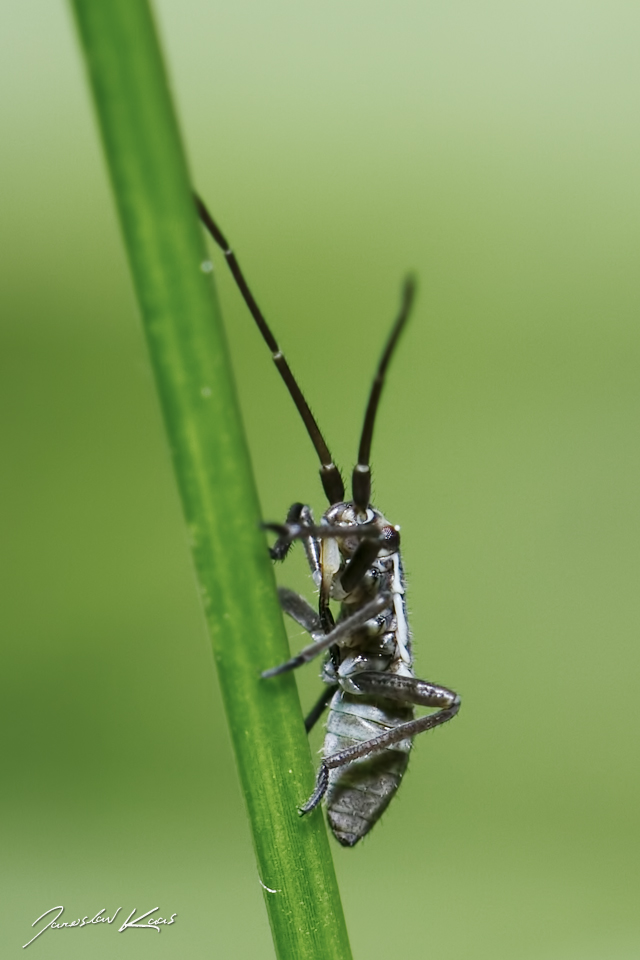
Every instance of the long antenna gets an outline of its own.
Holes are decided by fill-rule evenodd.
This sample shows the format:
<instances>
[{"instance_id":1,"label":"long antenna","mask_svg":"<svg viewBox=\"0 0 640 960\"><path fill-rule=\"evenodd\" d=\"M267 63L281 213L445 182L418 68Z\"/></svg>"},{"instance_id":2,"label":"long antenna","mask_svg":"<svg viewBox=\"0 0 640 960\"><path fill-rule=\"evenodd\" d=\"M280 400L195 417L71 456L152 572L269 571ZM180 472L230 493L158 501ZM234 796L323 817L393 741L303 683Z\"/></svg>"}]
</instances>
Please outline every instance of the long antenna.
<instances>
[{"instance_id":1,"label":"long antenna","mask_svg":"<svg viewBox=\"0 0 640 960\"><path fill-rule=\"evenodd\" d=\"M330 452L317 423L291 371L287 362L250 290L236 258L222 232L198 195L194 195L198 214L202 222L222 251L238 287L260 331L272 354L272 358L286 385L306 428L321 463L320 475L324 490L330 504L341 502L344 498L344 484L339 471L333 462Z\"/></svg>"},{"instance_id":2,"label":"long antenna","mask_svg":"<svg viewBox=\"0 0 640 960\"><path fill-rule=\"evenodd\" d=\"M416 283L414 277L410 276L405 279L402 295L401 308L388 339L378 366L369 397L361 436L357 463L354 468L352 478L353 500L359 512L365 512L369 504L371 488L370 453L374 426L380 398L388 365L411 310L416 290Z\"/></svg>"}]
</instances>

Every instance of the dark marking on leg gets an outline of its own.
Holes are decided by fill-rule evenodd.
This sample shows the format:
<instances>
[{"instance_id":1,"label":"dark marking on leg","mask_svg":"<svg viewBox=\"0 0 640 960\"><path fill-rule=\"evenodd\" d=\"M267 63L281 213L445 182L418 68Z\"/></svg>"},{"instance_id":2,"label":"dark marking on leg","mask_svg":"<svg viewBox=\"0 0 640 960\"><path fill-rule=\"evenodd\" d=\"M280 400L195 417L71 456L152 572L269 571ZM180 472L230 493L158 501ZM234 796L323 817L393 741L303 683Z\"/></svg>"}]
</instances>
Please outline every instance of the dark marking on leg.
<instances>
[{"instance_id":1,"label":"dark marking on leg","mask_svg":"<svg viewBox=\"0 0 640 960\"><path fill-rule=\"evenodd\" d=\"M321 801L327 790L329 782L329 772L328 768L324 762L322 762L318 771L314 791L309 799L299 810L301 816L311 812Z\"/></svg>"},{"instance_id":2,"label":"dark marking on leg","mask_svg":"<svg viewBox=\"0 0 640 960\"><path fill-rule=\"evenodd\" d=\"M338 683L327 686L322 692L318 700L305 719L305 729L308 734L320 718L328 705L338 687Z\"/></svg>"},{"instance_id":3,"label":"dark marking on leg","mask_svg":"<svg viewBox=\"0 0 640 960\"><path fill-rule=\"evenodd\" d=\"M292 545L292 539L286 536L280 535L272 547L269 548L269 552L272 559L278 561L284 560L288 553ZM285 525L282 525L284 529L290 525L298 525L304 505L296 502L290 508L288 512Z\"/></svg>"}]
</instances>

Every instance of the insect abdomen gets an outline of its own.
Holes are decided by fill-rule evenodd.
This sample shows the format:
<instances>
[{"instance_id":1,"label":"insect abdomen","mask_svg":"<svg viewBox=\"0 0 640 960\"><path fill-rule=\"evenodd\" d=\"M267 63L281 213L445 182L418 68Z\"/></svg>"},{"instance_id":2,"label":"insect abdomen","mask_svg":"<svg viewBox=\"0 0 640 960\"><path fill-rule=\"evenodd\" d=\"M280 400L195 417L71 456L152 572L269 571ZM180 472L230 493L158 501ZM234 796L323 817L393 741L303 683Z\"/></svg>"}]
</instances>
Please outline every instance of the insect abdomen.
<instances>
[{"instance_id":1,"label":"insect abdomen","mask_svg":"<svg viewBox=\"0 0 640 960\"><path fill-rule=\"evenodd\" d=\"M386 808L397 790L408 763L411 740L405 740L375 755L354 761L344 766L330 769L326 806L328 820L335 837L343 846L352 846L372 828ZM370 740L413 718L413 710L390 701L374 701L358 696L353 696L340 690L335 694L331 703L324 746L324 756L331 756L354 744Z\"/></svg>"}]
</instances>

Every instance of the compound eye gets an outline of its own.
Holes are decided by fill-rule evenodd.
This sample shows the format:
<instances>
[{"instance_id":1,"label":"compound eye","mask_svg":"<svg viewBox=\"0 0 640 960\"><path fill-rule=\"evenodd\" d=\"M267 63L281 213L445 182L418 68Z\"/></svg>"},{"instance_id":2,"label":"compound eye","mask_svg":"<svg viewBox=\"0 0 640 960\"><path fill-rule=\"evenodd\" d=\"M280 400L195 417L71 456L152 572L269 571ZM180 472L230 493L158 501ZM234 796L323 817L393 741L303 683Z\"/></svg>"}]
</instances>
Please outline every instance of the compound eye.
<instances>
[{"instance_id":1,"label":"compound eye","mask_svg":"<svg viewBox=\"0 0 640 960\"><path fill-rule=\"evenodd\" d=\"M400 545L400 532L399 527L388 525L382 528L380 532L383 548L390 553L398 552Z\"/></svg>"}]
</instances>

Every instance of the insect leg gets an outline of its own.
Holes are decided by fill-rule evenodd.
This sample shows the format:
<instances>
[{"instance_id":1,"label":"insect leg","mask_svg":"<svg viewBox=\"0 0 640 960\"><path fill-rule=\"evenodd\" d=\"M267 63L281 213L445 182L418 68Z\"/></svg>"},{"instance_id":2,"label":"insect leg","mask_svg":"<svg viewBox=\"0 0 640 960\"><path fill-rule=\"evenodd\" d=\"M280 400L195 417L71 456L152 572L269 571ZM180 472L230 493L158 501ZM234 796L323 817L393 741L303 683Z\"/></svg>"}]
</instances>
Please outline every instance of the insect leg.
<instances>
[{"instance_id":1,"label":"insect leg","mask_svg":"<svg viewBox=\"0 0 640 960\"><path fill-rule=\"evenodd\" d=\"M289 510L284 524L262 524L263 528L273 530L279 534L273 546L269 548L270 557L277 562L285 559L295 539L303 539L305 552L310 569L314 576L320 577L320 551L317 539L313 533L314 528L313 515L309 506L298 503L294 503ZM299 536L292 537L288 534L291 529L302 531Z\"/></svg>"},{"instance_id":2,"label":"insect leg","mask_svg":"<svg viewBox=\"0 0 640 960\"><path fill-rule=\"evenodd\" d=\"M288 537L281 534L277 539L272 547L269 548L269 552L272 559L278 561L284 560L290 550L293 541ZM286 522L284 526L295 525L299 523L304 506L304 504L295 502L290 508L287 514Z\"/></svg>"},{"instance_id":3,"label":"insect leg","mask_svg":"<svg viewBox=\"0 0 640 960\"><path fill-rule=\"evenodd\" d=\"M308 734L318 720L319 720L338 687L338 684L331 684L324 689L316 703L305 719L305 729Z\"/></svg>"},{"instance_id":4,"label":"insect leg","mask_svg":"<svg viewBox=\"0 0 640 960\"><path fill-rule=\"evenodd\" d=\"M261 676L266 679L289 671L313 659L319 654L334 644L338 644L351 635L368 621L374 618L390 605L389 594L381 593L355 612L351 617L338 623L329 633L320 635L315 641L289 660L273 668L262 672ZM317 637L315 633L311 635Z\"/></svg>"},{"instance_id":5,"label":"insect leg","mask_svg":"<svg viewBox=\"0 0 640 960\"><path fill-rule=\"evenodd\" d=\"M364 695L380 696L407 704L439 708L438 712L399 724L382 735L349 747L323 760L318 771L314 792L301 809L300 814L306 814L318 805L326 792L329 782L329 770L345 765L355 760L377 754L397 743L447 722L456 715L460 707L460 697L454 692L444 687L414 678L382 673L364 672L348 678L349 692Z\"/></svg>"},{"instance_id":6,"label":"insect leg","mask_svg":"<svg viewBox=\"0 0 640 960\"><path fill-rule=\"evenodd\" d=\"M389 673L382 673L366 671L347 678L344 682L345 688L348 686L350 692L355 694L380 696L406 704L436 708L453 712L437 723L445 722L458 712L461 701L457 693L443 686L416 678ZM434 714L424 719L432 719L440 715ZM397 741L405 738L405 734L398 737Z\"/></svg>"},{"instance_id":7,"label":"insect leg","mask_svg":"<svg viewBox=\"0 0 640 960\"><path fill-rule=\"evenodd\" d=\"M367 523L351 526L324 524L316 525L311 522L301 522L291 523L285 522L284 524L272 523L262 523L263 529L270 530L278 534L278 539L290 541L309 538L324 539L356 538L360 539L369 538L380 538L381 544L380 528L376 522Z\"/></svg>"},{"instance_id":8,"label":"insect leg","mask_svg":"<svg viewBox=\"0 0 640 960\"><path fill-rule=\"evenodd\" d=\"M322 634L322 627L320 617L306 599L299 594L287 588L282 587L277 589L282 610L313 636Z\"/></svg>"},{"instance_id":9,"label":"insect leg","mask_svg":"<svg viewBox=\"0 0 640 960\"><path fill-rule=\"evenodd\" d=\"M279 588L278 592L282 609L286 613L313 636L322 635L322 622L320 617L304 597L287 588ZM305 729L308 734L321 716L337 688L339 684L335 683L324 688L317 702L305 719Z\"/></svg>"},{"instance_id":10,"label":"insect leg","mask_svg":"<svg viewBox=\"0 0 640 960\"><path fill-rule=\"evenodd\" d=\"M317 537L312 535L303 539L303 545L310 570L315 582L319 582L321 577L320 545ZM308 527L314 525L314 519L312 511L309 506L303 506L300 516L300 522Z\"/></svg>"},{"instance_id":11,"label":"insect leg","mask_svg":"<svg viewBox=\"0 0 640 960\"><path fill-rule=\"evenodd\" d=\"M301 522L282 525L264 524L268 528L279 532L277 543L285 543L294 539L304 538L305 547L312 571L322 573L319 558L319 541L323 539L353 538L361 540L340 579L340 583L346 595L350 593L364 577L382 549L396 549L399 544L399 534L397 529L389 526L381 530L376 524L364 524L346 528L332 525L314 525Z\"/></svg>"}]
</instances>

